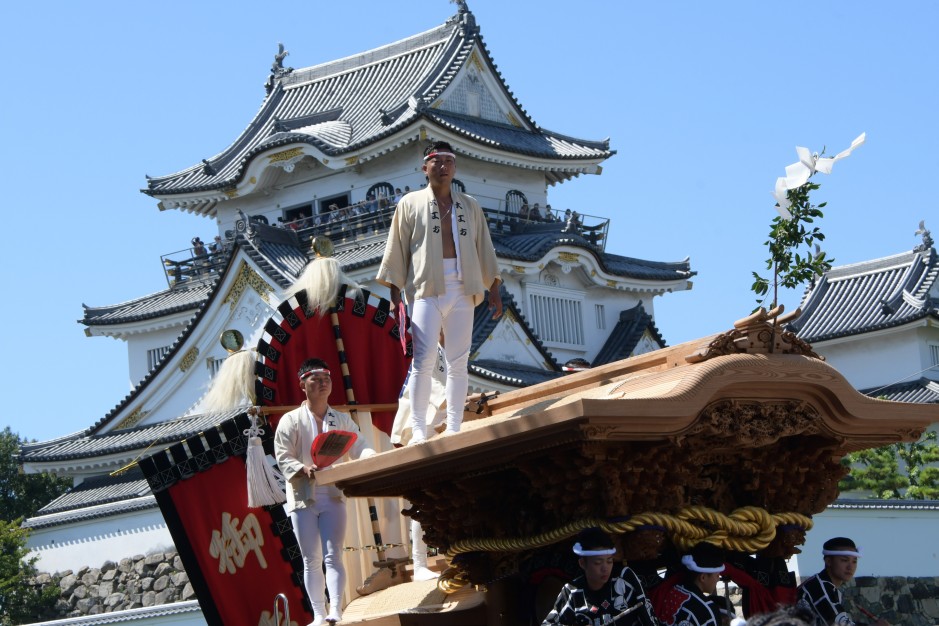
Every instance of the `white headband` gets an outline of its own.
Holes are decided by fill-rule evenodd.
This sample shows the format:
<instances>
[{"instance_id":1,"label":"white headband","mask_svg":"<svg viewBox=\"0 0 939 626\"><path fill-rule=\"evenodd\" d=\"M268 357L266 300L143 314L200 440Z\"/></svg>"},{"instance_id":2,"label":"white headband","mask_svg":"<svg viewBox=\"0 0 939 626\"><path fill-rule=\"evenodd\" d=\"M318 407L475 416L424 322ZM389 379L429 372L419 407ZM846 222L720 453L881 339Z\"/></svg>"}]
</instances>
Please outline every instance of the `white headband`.
<instances>
[{"instance_id":1,"label":"white headband","mask_svg":"<svg viewBox=\"0 0 939 626\"><path fill-rule=\"evenodd\" d=\"M691 571L699 573L719 573L724 571L725 567L722 563L719 567L703 567L696 564L692 555L688 554L682 557L681 561L684 566Z\"/></svg>"},{"instance_id":2,"label":"white headband","mask_svg":"<svg viewBox=\"0 0 939 626\"><path fill-rule=\"evenodd\" d=\"M600 550L584 550L579 542L574 544L573 548L573 552L579 556L606 556L615 554L616 550L615 548L604 549Z\"/></svg>"},{"instance_id":3,"label":"white headband","mask_svg":"<svg viewBox=\"0 0 939 626\"><path fill-rule=\"evenodd\" d=\"M859 548L855 550L823 550L822 552L824 556L849 556L856 557L860 558L862 556Z\"/></svg>"},{"instance_id":4,"label":"white headband","mask_svg":"<svg viewBox=\"0 0 939 626\"><path fill-rule=\"evenodd\" d=\"M299 374L299 379L302 380L314 374L319 373L323 373L330 374L330 371L327 369L319 368L317 369L312 369L302 373L303 374Z\"/></svg>"},{"instance_id":5,"label":"white headband","mask_svg":"<svg viewBox=\"0 0 939 626\"><path fill-rule=\"evenodd\" d=\"M434 151L425 156L422 160L425 162L433 158L440 156L447 156L451 157L456 158L455 154L451 152L441 151Z\"/></svg>"}]
</instances>

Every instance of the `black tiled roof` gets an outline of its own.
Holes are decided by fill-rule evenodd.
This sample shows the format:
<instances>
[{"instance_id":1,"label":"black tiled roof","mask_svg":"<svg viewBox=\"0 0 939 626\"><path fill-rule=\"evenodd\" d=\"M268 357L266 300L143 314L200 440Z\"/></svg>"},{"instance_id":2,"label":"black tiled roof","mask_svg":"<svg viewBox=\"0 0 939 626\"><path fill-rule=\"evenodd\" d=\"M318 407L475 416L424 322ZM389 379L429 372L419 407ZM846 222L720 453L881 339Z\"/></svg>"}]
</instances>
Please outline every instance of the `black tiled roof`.
<instances>
[{"instance_id":1,"label":"black tiled roof","mask_svg":"<svg viewBox=\"0 0 939 626\"><path fill-rule=\"evenodd\" d=\"M248 255L268 277L275 281L281 289L288 288L310 260L304 249L304 244L294 230L262 224L252 224L241 240L246 245L242 246Z\"/></svg>"},{"instance_id":2,"label":"black tiled roof","mask_svg":"<svg viewBox=\"0 0 939 626\"><path fill-rule=\"evenodd\" d=\"M652 316L645 310L641 300L635 307L621 312L617 323L609 335L607 340L594 359L592 366L597 366L625 359L631 356L647 328L660 347L666 347L666 343L654 323Z\"/></svg>"},{"instance_id":3,"label":"black tiled roof","mask_svg":"<svg viewBox=\"0 0 939 626\"><path fill-rule=\"evenodd\" d=\"M215 413L187 416L139 427L114 431L98 435L92 434L102 422L88 430L66 438L61 438L48 442L40 442L21 445L20 463L44 463L63 462L145 449L150 446L160 446L175 443L241 413L244 409L234 409L226 413Z\"/></svg>"},{"instance_id":4,"label":"black tiled roof","mask_svg":"<svg viewBox=\"0 0 939 626\"><path fill-rule=\"evenodd\" d=\"M479 360L469 363L469 372L483 378L518 387L525 387L564 376L563 372L556 372L504 361Z\"/></svg>"},{"instance_id":5,"label":"black tiled roof","mask_svg":"<svg viewBox=\"0 0 939 626\"><path fill-rule=\"evenodd\" d=\"M690 269L690 261L670 262L651 261L622 256L601 251L581 234L574 232L540 232L499 235L493 235L493 242L498 256L507 259L514 259L526 261L537 261L553 248L563 245L582 247L595 257L602 268L613 275L643 280L658 280L671 281L688 279L697 274Z\"/></svg>"},{"instance_id":6,"label":"black tiled roof","mask_svg":"<svg viewBox=\"0 0 939 626\"><path fill-rule=\"evenodd\" d=\"M118 476L103 475L86 479L79 485L73 487L67 492L40 509L37 516L59 513L71 510L136 498L150 494L150 488L140 469L135 466Z\"/></svg>"},{"instance_id":7,"label":"black tiled roof","mask_svg":"<svg viewBox=\"0 0 939 626\"><path fill-rule=\"evenodd\" d=\"M385 237L366 241L359 244L355 244L337 249L334 256L339 262L343 270L347 272L357 269L373 265L377 266L383 257L386 241Z\"/></svg>"},{"instance_id":8,"label":"black tiled roof","mask_svg":"<svg viewBox=\"0 0 939 626\"><path fill-rule=\"evenodd\" d=\"M939 301L929 296L929 292L939 278L939 263L935 249L931 247L879 259L833 268L821 277L813 288L809 289L803 301L803 314L789 326L804 340L811 343L899 326L930 316L939 319Z\"/></svg>"},{"instance_id":9,"label":"black tiled roof","mask_svg":"<svg viewBox=\"0 0 939 626\"><path fill-rule=\"evenodd\" d=\"M83 304L84 316L79 322L87 326L99 326L129 323L161 317L179 312L197 310L216 286L217 278L183 282L175 287L122 303L100 307L90 307Z\"/></svg>"},{"instance_id":10,"label":"black tiled roof","mask_svg":"<svg viewBox=\"0 0 939 626\"><path fill-rule=\"evenodd\" d=\"M613 154L607 141L583 141L539 130L503 82L500 89L513 105L519 128L514 130L430 108L476 51L477 59L501 79L480 36L472 14L463 10L443 25L395 43L332 62L293 71L278 79L255 117L238 139L221 153L177 173L149 179L145 193L162 196L228 188L240 181L250 160L262 151L281 146L308 144L335 158L373 143L424 119L507 151L563 161L572 159L601 160Z\"/></svg>"},{"instance_id":11,"label":"black tiled roof","mask_svg":"<svg viewBox=\"0 0 939 626\"><path fill-rule=\"evenodd\" d=\"M488 121L480 118L439 110L428 110L428 117L455 132L480 143L489 145L515 153L550 159L567 159L606 158L611 154L608 141L587 141L568 137L542 129L540 133L535 133L516 126Z\"/></svg>"},{"instance_id":12,"label":"black tiled roof","mask_svg":"<svg viewBox=\"0 0 939 626\"><path fill-rule=\"evenodd\" d=\"M917 380L893 384L882 387L860 390L863 394L873 397L898 402L921 403L939 403L939 381L933 380L924 377Z\"/></svg>"},{"instance_id":13,"label":"black tiled roof","mask_svg":"<svg viewBox=\"0 0 939 626\"><path fill-rule=\"evenodd\" d=\"M156 500L149 492L149 487L145 484L147 495L136 497L129 495L119 500L103 503L90 502L86 505L76 505L75 508L47 514L40 513L24 522L23 526L32 529L48 528L76 522L83 522L88 520L114 516L132 512L159 508Z\"/></svg>"}]
</instances>

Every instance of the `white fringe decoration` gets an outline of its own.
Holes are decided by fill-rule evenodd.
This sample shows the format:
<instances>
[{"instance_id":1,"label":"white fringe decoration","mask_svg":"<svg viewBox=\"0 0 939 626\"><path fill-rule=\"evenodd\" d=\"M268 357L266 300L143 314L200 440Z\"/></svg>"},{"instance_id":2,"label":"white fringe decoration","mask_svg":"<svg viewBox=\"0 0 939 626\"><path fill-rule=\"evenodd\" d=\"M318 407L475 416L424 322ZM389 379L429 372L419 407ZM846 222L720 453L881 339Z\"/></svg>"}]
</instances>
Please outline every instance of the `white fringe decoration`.
<instances>
[{"instance_id":1,"label":"white fringe decoration","mask_svg":"<svg viewBox=\"0 0 939 626\"><path fill-rule=\"evenodd\" d=\"M344 274L338 261L330 257L319 257L309 263L295 283L288 288L285 294L285 300L304 290L307 296L309 310L321 316L330 307L337 297L340 285L344 283L350 286L345 296L355 298L355 291L362 288Z\"/></svg>"},{"instance_id":2,"label":"white fringe decoration","mask_svg":"<svg viewBox=\"0 0 939 626\"><path fill-rule=\"evenodd\" d=\"M264 434L264 430L259 427L257 415L248 414L251 420L251 427L245 430L244 434L249 437L246 457L247 473L247 485L248 507L255 508L280 504L286 501L286 495L279 485L285 481L280 472L267 462L260 437Z\"/></svg>"},{"instance_id":3,"label":"white fringe decoration","mask_svg":"<svg viewBox=\"0 0 939 626\"><path fill-rule=\"evenodd\" d=\"M202 403L202 411L207 412L225 412L237 407L247 405L256 405L256 399L254 383L256 378L255 371L255 365L257 358L256 349L252 348L240 351L231 355L225 359L213 381Z\"/></svg>"}]
</instances>

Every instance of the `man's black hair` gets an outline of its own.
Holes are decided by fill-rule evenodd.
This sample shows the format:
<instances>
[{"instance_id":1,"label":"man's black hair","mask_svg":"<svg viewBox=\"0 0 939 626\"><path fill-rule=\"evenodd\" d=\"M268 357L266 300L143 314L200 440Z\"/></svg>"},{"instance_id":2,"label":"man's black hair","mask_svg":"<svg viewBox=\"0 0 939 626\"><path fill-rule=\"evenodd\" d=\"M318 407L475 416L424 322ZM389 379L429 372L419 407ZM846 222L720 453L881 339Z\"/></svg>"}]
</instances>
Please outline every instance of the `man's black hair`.
<instances>
[{"instance_id":1,"label":"man's black hair","mask_svg":"<svg viewBox=\"0 0 939 626\"><path fill-rule=\"evenodd\" d=\"M313 357L305 360L301 365L298 371L298 376L302 376L306 372L316 369L324 369L328 370L329 368L328 364L322 359Z\"/></svg>"},{"instance_id":2,"label":"man's black hair","mask_svg":"<svg viewBox=\"0 0 939 626\"><path fill-rule=\"evenodd\" d=\"M827 540L823 545L823 550L846 550L857 551L857 547L854 541L845 537L837 537Z\"/></svg>"},{"instance_id":3,"label":"man's black hair","mask_svg":"<svg viewBox=\"0 0 939 626\"><path fill-rule=\"evenodd\" d=\"M580 545L583 550L599 550L614 548L614 542L610 535L598 527L592 527L583 530L578 534L576 540Z\"/></svg>"},{"instance_id":4,"label":"man's black hair","mask_svg":"<svg viewBox=\"0 0 939 626\"><path fill-rule=\"evenodd\" d=\"M449 152L453 153L453 148L448 142L444 141L438 141L431 143L425 148L424 153L424 157L434 152Z\"/></svg>"}]
</instances>

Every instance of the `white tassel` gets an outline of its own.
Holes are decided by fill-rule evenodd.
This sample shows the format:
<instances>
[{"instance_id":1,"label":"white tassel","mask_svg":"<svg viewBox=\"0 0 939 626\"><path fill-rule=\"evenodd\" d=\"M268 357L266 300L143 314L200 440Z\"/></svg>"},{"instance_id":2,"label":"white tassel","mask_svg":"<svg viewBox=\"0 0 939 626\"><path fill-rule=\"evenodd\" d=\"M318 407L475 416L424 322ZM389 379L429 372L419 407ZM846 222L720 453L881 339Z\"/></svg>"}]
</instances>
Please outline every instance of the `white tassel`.
<instances>
[{"instance_id":1,"label":"white tassel","mask_svg":"<svg viewBox=\"0 0 939 626\"><path fill-rule=\"evenodd\" d=\"M254 405L256 401L254 385L257 354L256 350L252 348L235 353L226 358L212 382L211 386L202 403L202 411L207 412L224 412L245 404Z\"/></svg>"},{"instance_id":2,"label":"white tassel","mask_svg":"<svg viewBox=\"0 0 939 626\"><path fill-rule=\"evenodd\" d=\"M345 296L354 298L356 291L361 287L343 273L339 262L334 258L317 258L310 262L306 267L299 278L285 291L285 300L304 290L307 296L310 311L319 315L323 315L336 299L341 285L345 282L349 287Z\"/></svg>"},{"instance_id":3,"label":"white tassel","mask_svg":"<svg viewBox=\"0 0 939 626\"><path fill-rule=\"evenodd\" d=\"M251 421L251 427L245 430L244 434L249 437L246 457L247 475L247 491L249 508L258 508L282 503L286 501L286 495L279 485L285 481L280 472L267 462L260 437L264 434L264 430L258 427L258 416L249 414Z\"/></svg>"}]
</instances>

